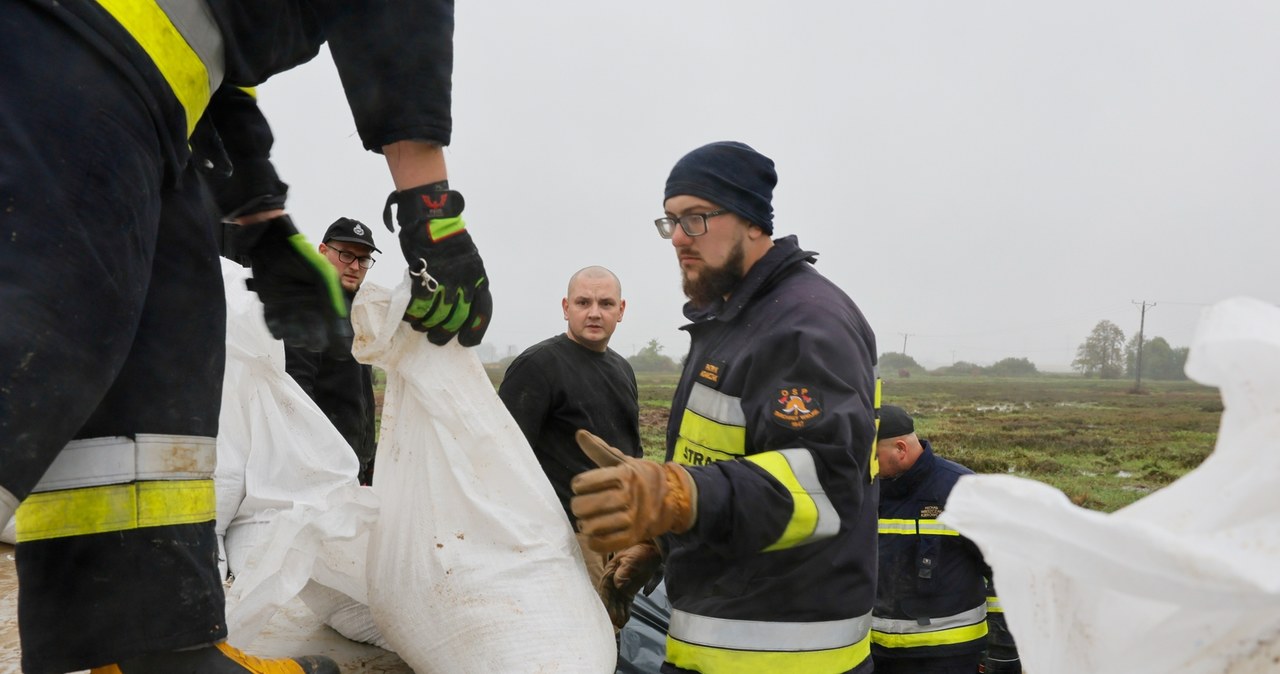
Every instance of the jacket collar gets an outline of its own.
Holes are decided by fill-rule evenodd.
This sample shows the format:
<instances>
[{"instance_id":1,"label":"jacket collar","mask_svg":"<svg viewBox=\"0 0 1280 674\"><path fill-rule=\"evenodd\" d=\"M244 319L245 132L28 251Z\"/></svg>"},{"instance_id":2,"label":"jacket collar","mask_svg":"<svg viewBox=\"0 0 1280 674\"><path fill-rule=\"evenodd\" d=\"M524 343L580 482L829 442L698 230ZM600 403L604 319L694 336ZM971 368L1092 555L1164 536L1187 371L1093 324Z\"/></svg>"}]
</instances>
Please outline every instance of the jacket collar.
<instances>
[{"instance_id":1,"label":"jacket collar","mask_svg":"<svg viewBox=\"0 0 1280 674\"><path fill-rule=\"evenodd\" d=\"M801 261L815 262L816 252L803 250L799 247L798 238L794 235L774 239L774 245L748 271L746 275L730 294L728 300L719 300L706 307L698 308L688 301L684 306L683 313L693 324L714 320L725 322L731 321L764 289L795 264Z\"/></svg>"}]
</instances>

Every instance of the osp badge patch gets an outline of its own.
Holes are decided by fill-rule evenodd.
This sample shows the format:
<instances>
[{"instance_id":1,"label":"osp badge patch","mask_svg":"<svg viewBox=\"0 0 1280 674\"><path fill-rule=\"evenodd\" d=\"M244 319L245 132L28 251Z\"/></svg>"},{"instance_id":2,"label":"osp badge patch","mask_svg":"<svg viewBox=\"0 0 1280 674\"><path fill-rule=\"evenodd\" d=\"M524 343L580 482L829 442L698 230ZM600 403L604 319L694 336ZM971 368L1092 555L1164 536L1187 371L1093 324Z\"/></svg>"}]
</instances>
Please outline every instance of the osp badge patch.
<instances>
[{"instance_id":1,"label":"osp badge patch","mask_svg":"<svg viewBox=\"0 0 1280 674\"><path fill-rule=\"evenodd\" d=\"M772 408L773 421L788 428L800 429L820 418L822 414L822 408L819 395L817 391L807 387L799 386L787 388L781 388Z\"/></svg>"}]
</instances>

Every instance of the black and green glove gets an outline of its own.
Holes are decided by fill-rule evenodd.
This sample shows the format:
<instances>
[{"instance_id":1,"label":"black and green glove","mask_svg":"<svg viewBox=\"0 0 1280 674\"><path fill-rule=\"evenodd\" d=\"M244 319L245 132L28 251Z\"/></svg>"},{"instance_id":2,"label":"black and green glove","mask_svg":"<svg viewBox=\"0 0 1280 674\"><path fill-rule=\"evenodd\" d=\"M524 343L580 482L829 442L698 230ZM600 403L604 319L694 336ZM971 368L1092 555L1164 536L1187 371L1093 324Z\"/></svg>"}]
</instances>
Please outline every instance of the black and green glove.
<instances>
[{"instance_id":1,"label":"black and green glove","mask_svg":"<svg viewBox=\"0 0 1280 674\"><path fill-rule=\"evenodd\" d=\"M264 306L264 317L271 334L289 346L350 356L353 334L349 318L349 307L336 270L297 230L288 215L281 215L266 221L237 227L236 244L249 258L253 277L246 282L249 289L257 292Z\"/></svg>"},{"instance_id":2,"label":"black and green glove","mask_svg":"<svg viewBox=\"0 0 1280 674\"><path fill-rule=\"evenodd\" d=\"M462 346L475 346L481 342L488 327L492 309L492 297L483 263L461 217L465 201L460 193L449 189L446 181L391 193L384 208L384 223L393 232L390 213L392 204L396 204L396 219L401 227L399 236L410 274L417 279L412 285L412 298L403 318L416 330L425 332L432 344L443 345L456 335Z\"/></svg>"}]
</instances>

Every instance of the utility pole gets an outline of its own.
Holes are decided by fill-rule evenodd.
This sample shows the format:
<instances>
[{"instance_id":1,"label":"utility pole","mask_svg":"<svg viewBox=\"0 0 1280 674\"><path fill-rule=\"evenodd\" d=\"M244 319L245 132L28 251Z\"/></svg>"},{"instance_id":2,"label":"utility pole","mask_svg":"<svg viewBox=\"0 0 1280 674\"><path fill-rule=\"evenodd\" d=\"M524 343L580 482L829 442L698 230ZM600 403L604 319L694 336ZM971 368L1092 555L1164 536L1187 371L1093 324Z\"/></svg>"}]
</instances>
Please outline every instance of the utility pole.
<instances>
[{"instance_id":1,"label":"utility pole","mask_svg":"<svg viewBox=\"0 0 1280 674\"><path fill-rule=\"evenodd\" d=\"M1140 329L1138 335L1138 345L1135 368L1136 377L1134 391L1136 393L1141 392L1142 351L1143 352L1145 320L1145 313L1148 308L1152 308L1156 306L1155 302L1148 303L1145 300L1141 301L1131 301L1132 304L1141 306L1140 323Z\"/></svg>"},{"instance_id":2,"label":"utility pole","mask_svg":"<svg viewBox=\"0 0 1280 674\"><path fill-rule=\"evenodd\" d=\"M902 352L901 352L904 357L906 356L906 351L907 339L909 336L913 336L913 333L900 333L903 337L903 341Z\"/></svg>"}]
</instances>

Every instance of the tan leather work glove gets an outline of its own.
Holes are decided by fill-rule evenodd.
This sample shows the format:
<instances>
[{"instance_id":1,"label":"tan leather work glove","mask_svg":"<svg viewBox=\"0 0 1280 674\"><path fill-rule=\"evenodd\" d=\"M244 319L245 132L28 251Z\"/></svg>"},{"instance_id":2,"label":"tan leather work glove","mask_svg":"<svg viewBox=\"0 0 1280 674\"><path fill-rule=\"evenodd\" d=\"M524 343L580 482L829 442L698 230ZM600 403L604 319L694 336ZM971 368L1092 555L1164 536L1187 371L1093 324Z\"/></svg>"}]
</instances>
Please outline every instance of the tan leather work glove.
<instances>
[{"instance_id":1,"label":"tan leather work glove","mask_svg":"<svg viewBox=\"0 0 1280 674\"><path fill-rule=\"evenodd\" d=\"M586 430L578 430L575 437L580 447L600 468L581 473L572 480L571 487L575 494L570 504L572 512L579 521L579 530L588 536L588 547L598 552L619 551L668 532L683 533L691 529L696 520L697 490L693 479L683 467L671 462L663 464L629 457Z\"/></svg>"},{"instance_id":2,"label":"tan leather work glove","mask_svg":"<svg viewBox=\"0 0 1280 674\"><path fill-rule=\"evenodd\" d=\"M660 566L662 558L657 545L652 541L646 541L617 552L605 566L598 590L614 626L621 629L629 619L631 608L635 595L649 580Z\"/></svg>"}]
</instances>

